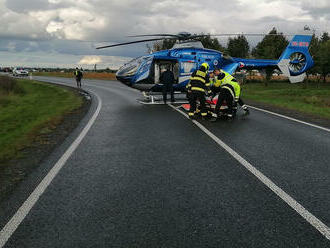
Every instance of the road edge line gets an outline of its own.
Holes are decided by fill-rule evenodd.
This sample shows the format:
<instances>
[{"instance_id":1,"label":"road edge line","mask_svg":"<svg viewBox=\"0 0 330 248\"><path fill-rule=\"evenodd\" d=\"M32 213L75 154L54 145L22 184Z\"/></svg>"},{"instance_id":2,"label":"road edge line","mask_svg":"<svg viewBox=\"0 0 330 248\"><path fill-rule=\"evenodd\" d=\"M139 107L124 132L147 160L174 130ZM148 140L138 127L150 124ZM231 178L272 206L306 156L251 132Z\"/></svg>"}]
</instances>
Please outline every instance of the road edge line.
<instances>
[{"instance_id":1,"label":"road edge line","mask_svg":"<svg viewBox=\"0 0 330 248\"><path fill-rule=\"evenodd\" d=\"M306 209L304 207L288 194L273 182L266 176L246 160L216 136L200 123L196 120L192 120L193 123L213 140L233 157L250 172L262 182L266 186L274 193L279 197L294 210L309 223L316 229L326 238L330 241L330 228L326 225L320 220ZM170 107L184 116L189 120L189 116L181 110L176 108L173 105L169 104Z\"/></svg>"},{"instance_id":2,"label":"road edge line","mask_svg":"<svg viewBox=\"0 0 330 248\"><path fill-rule=\"evenodd\" d=\"M329 132L330 132L330 129L314 124L307 122L296 119L295 118L284 115L267 110L259 108L250 105L246 105L249 107L256 110L270 114L287 119L293 121L310 126L316 128Z\"/></svg>"},{"instance_id":3,"label":"road edge line","mask_svg":"<svg viewBox=\"0 0 330 248\"><path fill-rule=\"evenodd\" d=\"M93 115L78 136L61 157L55 164L39 184L33 191L21 206L16 212L2 229L0 232L0 248L4 247L4 246L12 235L16 230L25 218L36 203L40 197L45 191L52 181L56 176L79 145L90 129L94 123L100 112L102 105L102 101L100 97L95 93L93 93L96 97L98 101L98 105Z\"/></svg>"}]
</instances>

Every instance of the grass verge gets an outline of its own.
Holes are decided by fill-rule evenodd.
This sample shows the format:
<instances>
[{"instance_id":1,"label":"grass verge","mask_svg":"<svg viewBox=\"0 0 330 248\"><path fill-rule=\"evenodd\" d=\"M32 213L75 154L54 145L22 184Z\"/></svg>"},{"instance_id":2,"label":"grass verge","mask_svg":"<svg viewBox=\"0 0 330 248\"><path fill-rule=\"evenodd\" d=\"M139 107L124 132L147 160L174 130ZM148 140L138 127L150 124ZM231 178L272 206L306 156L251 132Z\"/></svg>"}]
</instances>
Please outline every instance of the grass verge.
<instances>
[{"instance_id":1,"label":"grass verge","mask_svg":"<svg viewBox=\"0 0 330 248\"><path fill-rule=\"evenodd\" d=\"M303 84L277 83L271 83L266 87L261 83L248 83L243 86L243 99L252 100L256 102L269 104L274 106L281 107L291 110L298 111L302 113L310 114L322 117L330 120L330 84L322 84L310 83L309 85Z\"/></svg>"},{"instance_id":2,"label":"grass verge","mask_svg":"<svg viewBox=\"0 0 330 248\"><path fill-rule=\"evenodd\" d=\"M39 135L51 132L61 121L63 116L78 108L82 105L83 101L82 97L70 90L57 86L25 79L17 80L0 76L0 85L7 85L9 80L13 80L11 83L15 85L12 90L5 90L4 87L0 87L0 163L1 163L20 156L20 150L30 145Z\"/></svg>"}]
</instances>

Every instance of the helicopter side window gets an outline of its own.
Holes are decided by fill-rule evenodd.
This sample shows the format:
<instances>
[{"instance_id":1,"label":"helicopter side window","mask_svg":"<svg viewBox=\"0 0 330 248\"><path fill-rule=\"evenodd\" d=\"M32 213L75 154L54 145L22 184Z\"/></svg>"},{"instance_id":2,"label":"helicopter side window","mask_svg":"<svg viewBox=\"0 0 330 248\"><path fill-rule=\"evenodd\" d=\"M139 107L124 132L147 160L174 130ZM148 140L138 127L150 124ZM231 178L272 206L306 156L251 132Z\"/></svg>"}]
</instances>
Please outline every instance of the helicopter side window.
<instances>
[{"instance_id":1,"label":"helicopter side window","mask_svg":"<svg viewBox=\"0 0 330 248\"><path fill-rule=\"evenodd\" d=\"M192 73L196 68L196 63L192 62L183 62L181 63L182 73Z\"/></svg>"}]
</instances>

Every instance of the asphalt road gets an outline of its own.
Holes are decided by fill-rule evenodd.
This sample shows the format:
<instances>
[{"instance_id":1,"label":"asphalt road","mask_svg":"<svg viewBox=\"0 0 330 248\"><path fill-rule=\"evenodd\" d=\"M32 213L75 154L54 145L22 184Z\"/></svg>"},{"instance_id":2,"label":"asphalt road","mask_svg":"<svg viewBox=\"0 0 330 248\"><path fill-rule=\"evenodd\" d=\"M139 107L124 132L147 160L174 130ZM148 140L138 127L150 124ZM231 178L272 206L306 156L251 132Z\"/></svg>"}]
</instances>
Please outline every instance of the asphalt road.
<instances>
[{"instance_id":1,"label":"asphalt road","mask_svg":"<svg viewBox=\"0 0 330 248\"><path fill-rule=\"evenodd\" d=\"M0 223L2 228L40 181L77 136L96 110L98 103L96 95L102 99L102 106L95 122L80 144L7 242L6 247L199 247L330 247L330 241L228 153L189 120L167 105L142 105L136 102L139 93L117 82L111 81L84 80L83 87L94 95L91 110L74 133L52 154L50 158L19 187L11 199L0 207ZM326 225L330 227L330 136L329 132L251 109L251 115L247 117L238 116L237 120L212 123L200 121L205 127L249 162ZM47 81L74 85L73 79L51 78L39 78Z\"/></svg>"}]
</instances>

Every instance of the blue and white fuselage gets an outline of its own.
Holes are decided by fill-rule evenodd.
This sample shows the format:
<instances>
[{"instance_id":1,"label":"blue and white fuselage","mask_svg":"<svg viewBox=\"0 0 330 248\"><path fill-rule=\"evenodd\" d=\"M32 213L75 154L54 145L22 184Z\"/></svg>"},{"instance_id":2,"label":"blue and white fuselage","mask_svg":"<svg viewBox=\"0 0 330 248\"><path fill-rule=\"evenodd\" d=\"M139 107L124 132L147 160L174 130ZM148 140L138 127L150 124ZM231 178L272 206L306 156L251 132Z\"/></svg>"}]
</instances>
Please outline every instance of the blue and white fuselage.
<instances>
[{"instance_id":1,"label":"blue and white fuselage","mask_svg":"<svg viewBox=\"0 0 330 248\"><path fill-rule=\"evenodd\" d=\"M267 68L280 69L286 76L291 77L299 76L313 66L313 61L308 51L308 47L311 40L311 35L296 35L278 60L251 59L233 58L218 51L204 48L200 42L188 42L181 44L176 44L172 49L160 51L142 57L136 58L122 66L118 71L116 75L117 79L129 86L144 91L151 91L156 92L161 91L161 85L159 82L160 75L163 69L169 67L173 72L176 79L174 86L175 91L184 91L186 85L189 81L190 75L195 69L199 68L202 63L207 62L210 66L210 71L216 68L220 68L231 74L238 69L263 69Z\"/></svg>"}]
</instances>

